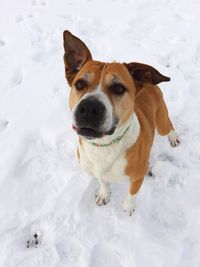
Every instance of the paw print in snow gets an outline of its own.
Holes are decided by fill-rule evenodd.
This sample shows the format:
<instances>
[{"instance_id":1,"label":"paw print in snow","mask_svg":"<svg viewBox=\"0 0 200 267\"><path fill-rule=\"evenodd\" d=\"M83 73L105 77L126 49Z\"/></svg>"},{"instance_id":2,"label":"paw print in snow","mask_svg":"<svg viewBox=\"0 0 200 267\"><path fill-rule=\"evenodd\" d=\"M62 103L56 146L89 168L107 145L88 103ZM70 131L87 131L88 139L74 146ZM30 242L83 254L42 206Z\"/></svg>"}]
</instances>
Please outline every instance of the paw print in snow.
<instances>
[{"instance_id":1,"label":"paw print in snow","mask_svg":"<svg viewBox=\"0 0 200 267\"><path fill-rule=\"evenodd\" d=\"M37 232L33 235L32 239L28 240L26 243L26 247L28 248L33 247L37 248L40 243L41 245L41 234L38 232Z\"/></svg>"}]
</instances>

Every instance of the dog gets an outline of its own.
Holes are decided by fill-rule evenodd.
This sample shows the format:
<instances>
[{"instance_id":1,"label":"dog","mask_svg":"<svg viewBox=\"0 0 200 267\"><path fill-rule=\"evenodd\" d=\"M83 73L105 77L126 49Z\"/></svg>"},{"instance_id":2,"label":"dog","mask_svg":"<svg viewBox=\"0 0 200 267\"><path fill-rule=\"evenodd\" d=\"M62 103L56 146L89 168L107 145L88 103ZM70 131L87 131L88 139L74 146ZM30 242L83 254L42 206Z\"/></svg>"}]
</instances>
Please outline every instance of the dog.
<instances>
[{"instance_id":1,"label":"dog","mask_svg":"<svg viewBox=\"0 0 200 267\"><path fill-rule=\"evenodd\" d=\"M73 129L79 136L79 140L77 154L81 167L90 175L97 178L101 187L96 195L96 204L100 206L105 204L109 201L110 195L110 182L129 181L130 185L129 191L123 203L123 208L130 216L135 211L136 205L136 195L139 190L148 171L148 166L150 153L154 138L155 130L162 136L167 136L172 147L176 147L180 142L169 117L167 108L161 91L157 84L170 81L170 78L163 75L150 65L135 62L127 63L106 63L93 60L90 52L86 45L78 38L67 30L63 32L64 46L64 56L65 76L71 89L69 100L69 104L73 115Z\"/></svg>"}]
</instances>

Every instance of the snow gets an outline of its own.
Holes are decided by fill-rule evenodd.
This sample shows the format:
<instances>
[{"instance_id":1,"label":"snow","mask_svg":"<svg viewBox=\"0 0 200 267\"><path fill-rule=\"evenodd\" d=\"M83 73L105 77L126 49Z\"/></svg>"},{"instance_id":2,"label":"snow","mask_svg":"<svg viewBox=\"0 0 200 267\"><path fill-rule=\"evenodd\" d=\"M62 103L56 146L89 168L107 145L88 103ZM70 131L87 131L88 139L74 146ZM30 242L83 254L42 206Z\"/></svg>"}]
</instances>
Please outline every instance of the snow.
<instances>
[{"instance_id":1,"label":"snow","mask_svg":"<svg viewBox=\"0 0 200 267\"><path fill-rule=\"evenodd\" d=\"M199 33L200 17L200 2L196 0L191 1L171 0L112 0L108 1L88 0L35 0L5 1L1 0L0 19L0 194L0 230L1 236L0 267L54 267L102 267L142 267L146 266L161 267L196 267L200 266L200 193L200 91L199 87L200 75L200 37ZM118 60L122 62L137 61L152 65L162 73L172 78L170 83L163 83L161 87L167 103L172 120L181 139L181 145L173 150L169 145L167 138L156 137L152 152L151 161L154 177L146 177L137 199L137 210L131 218L122 212L122 203L128 188L127 184L111 184L112 193L111 202L104 207L95 206L94 195L98 187L97 181L83 173L76 160L76 137L71 129L71 116L68 105L69 88L64 77L62 35L63 29L68 29L85 41L95 58L104 61ZM31 239L36 232L41 232L40 243L37 247L26 248L26 242Z\"/></svg>"}]
</instances>

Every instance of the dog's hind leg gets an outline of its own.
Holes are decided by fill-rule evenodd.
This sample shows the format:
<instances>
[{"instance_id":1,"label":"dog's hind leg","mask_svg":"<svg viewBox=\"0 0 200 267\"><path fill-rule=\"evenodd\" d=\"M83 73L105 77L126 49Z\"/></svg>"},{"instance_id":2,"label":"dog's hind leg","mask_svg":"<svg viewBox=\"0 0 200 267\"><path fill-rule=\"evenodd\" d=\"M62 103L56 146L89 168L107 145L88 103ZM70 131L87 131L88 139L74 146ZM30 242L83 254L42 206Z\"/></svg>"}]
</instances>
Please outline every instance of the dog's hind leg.
<instances>
[{"instance_id":1,"label":"dog's hind leg","mask_svg":"<svg viewBox=\"0 0 200 267\"><path fill-rule=\"evenodd\" d=\"M163 99L156 113L156 128L159 134L159 135L163 136L167 135L168 137L168 139L172 147L175 147L179 145L180 143L179 137L175 131L171 121L169 117L167 108L165 103Z\"/></svg>"}]
</instances>

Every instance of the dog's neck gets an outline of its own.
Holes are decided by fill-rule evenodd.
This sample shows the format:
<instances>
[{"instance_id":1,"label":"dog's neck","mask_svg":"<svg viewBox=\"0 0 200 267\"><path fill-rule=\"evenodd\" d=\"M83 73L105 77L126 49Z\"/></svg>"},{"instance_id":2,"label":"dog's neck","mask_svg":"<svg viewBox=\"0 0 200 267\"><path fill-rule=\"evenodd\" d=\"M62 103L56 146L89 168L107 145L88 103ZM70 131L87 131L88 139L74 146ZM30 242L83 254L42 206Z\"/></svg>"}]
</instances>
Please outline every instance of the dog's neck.
<instances>
[{"instance_id":1,"label":"dog's neck","mask_svg":"<svg viewBox=\"0 0 200 267\"><path fill-rule=\"evenodd\" d=\"M101 138L98 138L91 140L84 139L84 141L88 142L90 145L98 147L106 147L111 146L120 142L123 143L124 139L126 140L126 135L129 135L130 131L134 140L134 144L135 143L139 134L140 128L139 122L136 114L134 113L133 112L128 121L121 126L117 128L116 128L115 132L111 135L107 135Z\"/></svg>"}]
</instances>

